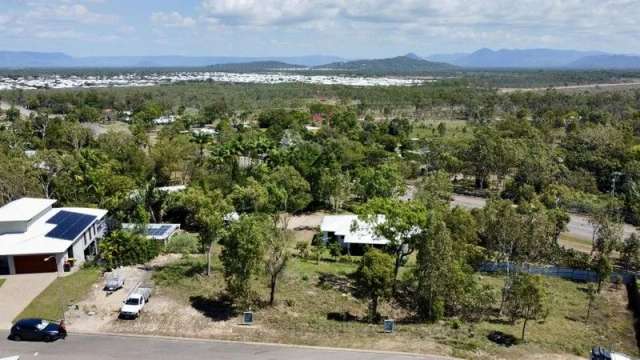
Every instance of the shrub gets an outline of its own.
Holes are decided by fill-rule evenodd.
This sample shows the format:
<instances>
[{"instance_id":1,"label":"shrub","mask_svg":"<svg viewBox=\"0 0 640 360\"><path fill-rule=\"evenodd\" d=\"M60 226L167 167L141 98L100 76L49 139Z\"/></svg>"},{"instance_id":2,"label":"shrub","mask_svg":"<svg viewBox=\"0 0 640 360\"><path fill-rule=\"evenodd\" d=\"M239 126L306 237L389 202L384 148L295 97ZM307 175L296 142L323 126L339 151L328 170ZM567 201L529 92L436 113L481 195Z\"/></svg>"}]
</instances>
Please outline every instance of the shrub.
<instances>
[{"instance_id":1,"label":"shrub","mask_svg":"<svg viewBox=\"0 0 640 360\"><path fill-rule=\"evenodd\" d=\"M125 266L138 264L142 264L152 259L158 255L160 248L159 243L155 240L146 238L144 235L130 231L119 230L111 233L105 239L100 242L100 257L108 268L112 268L120 266Z\"/></svg>"},{"instance_id":2,"label":"shrub","mask_svg":"<svg viewBox=\"0 0 640 360\"><path fill-rule=\"evenodd\" d=\"M336 241L331 241L327 246L331 256L336 260L341 255L342 255L343 250L341 245Z\"/></svg>"},{"instance_id":3,"label":"shrub","mask_svg":"<svg viewBox=\"0 0 640 360\"><path fill-rule=\"evenodd\" d=\"M175 235L169 240L165 248L165 252L169 253L190 254L194 254L199 252L199 241L196 235L183 232Z\"/></svg>"},{"instance_id":4,"label":"shrub","mask_svg":"<svg viewBox=\"0 0 640 360\"><path fill-rule=\"evenodd\" d=\"M298 253L298 257L305 259L309 257L311 253L310 244L307 242L304 241L296 243L295 248Z\"/></svg>"}]
</instances>

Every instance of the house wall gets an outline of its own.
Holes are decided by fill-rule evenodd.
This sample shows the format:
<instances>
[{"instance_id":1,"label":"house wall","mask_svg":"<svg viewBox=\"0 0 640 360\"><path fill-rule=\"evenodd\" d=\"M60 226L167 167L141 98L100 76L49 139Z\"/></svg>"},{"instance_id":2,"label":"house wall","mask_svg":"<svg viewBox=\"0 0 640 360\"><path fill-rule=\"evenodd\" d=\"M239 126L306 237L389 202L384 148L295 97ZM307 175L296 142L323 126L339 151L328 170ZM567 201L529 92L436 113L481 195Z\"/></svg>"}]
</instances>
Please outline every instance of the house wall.
<instances>
[{"instance_id":1,"label":"house wall","mask_svg":"<svg viewBox=\"0 0 640 360\"><path fill-rule=\"evenodd\" d=\"M0 234L15 233L21 233L26 232L31 225L41 217L52 209L52 206L45 209L34 216L34 217L27 221L9 221L0 223Z\"/></svg>"},{"instance_id":2,"label":"house wall","mask_svg":"<svg viewBox=\"0 0 640 360\"><path fill-rule=\"evenodd\" d=\"M85 262L86 258L84 252L91 244L96 243L96 249L98 239L104 235L106 228L105 222L101 219L96 222L82 234L81 234L71 246L73 252L73 256L76 261L75 264L81 264ZM69 258L68 250L62 253L55 254L56 268L58 275L64 275L64 265ZM8 256L9 274L16 274L15 262L13 256Z\"/></svg>"}]
</instances>

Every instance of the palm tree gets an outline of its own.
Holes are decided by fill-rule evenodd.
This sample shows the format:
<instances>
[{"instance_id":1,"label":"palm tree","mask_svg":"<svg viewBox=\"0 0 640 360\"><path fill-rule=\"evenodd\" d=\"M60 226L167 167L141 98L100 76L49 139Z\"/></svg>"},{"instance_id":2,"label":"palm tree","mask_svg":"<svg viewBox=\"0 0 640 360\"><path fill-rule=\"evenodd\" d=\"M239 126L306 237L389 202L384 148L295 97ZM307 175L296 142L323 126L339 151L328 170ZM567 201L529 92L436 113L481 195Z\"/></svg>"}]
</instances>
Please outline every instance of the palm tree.
<instances>
[{"instance_id":1,"label":"palm tree","mask_svg":"<svg viewBox=\"0 0 640 360\"><path fill-rule=\"evenodd\" d=\"M204 158L204 149L207 144L209 144L210 140L211 140L209 135L204 133L198 132L194 133L192 133L192 138L191 136L190 142L197 144L199 148L199 163L201 164Z\"/></svg>"}]
</instances>

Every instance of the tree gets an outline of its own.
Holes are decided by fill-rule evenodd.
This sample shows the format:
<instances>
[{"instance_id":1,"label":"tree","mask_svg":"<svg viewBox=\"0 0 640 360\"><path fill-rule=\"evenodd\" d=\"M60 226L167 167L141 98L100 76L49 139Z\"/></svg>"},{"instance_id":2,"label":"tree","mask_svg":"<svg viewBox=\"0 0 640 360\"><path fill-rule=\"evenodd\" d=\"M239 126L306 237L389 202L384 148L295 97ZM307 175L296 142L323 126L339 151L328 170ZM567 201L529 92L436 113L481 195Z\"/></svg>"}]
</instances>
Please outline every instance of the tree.
<instances>
[{"instance_id":1,"label":"tree","mask_svg":"<svg viewBox=\"0 0 640 360\"><path fill-rule=\"evenodd\" d=\"M453 246L449 231L439 211L431 211L424 216L425 220L420 223L423 230L415 241L415 247L417 248L415 272L417 312L420 318L431 321L437 320L444 316L447 306L455 302L465 290L463 286L458 286L465 283L465 273L462 268L462 264L456 257L453 251Z\"/></svg>"},{"instance_id":2,"label":"tree","mask_svg":"<svg viewBox=\"0 0 640 360\"><path fill-rule=\"evenodd\" d=\"M603 284L610 276L613 270L611 262L608 256L604 254L598 254L592 261L592 270L596 273L597 281L597 292L600 293Z\"/></svg>"},{"instance_id":3,"label":"tree","mask_svg":"<svg viewBox=\"0 0 640 360\"><path fill-rule=\"evenodd\" d=\"M198 146L198 160L200 164L202 164L204 160L204 150L206 146L211 140L211 138L209 134L203 133L192 133L192 135L190 141Z\"/></svg>"},{"instance_id":4,"label":"tree","mask_svg":"<svg viewBox=\"0 0 640 360\"><path fill-rule=\"evenodd\" d=\"M240 219L230 225L228 231L222 239L223 249L220 256L223 266L225 279L227 286L227 290L232 297L238 301L241 305L246 306L250 304L252 296L251 283L252 278L261 271L267 238L273 236L272 227L267 217L260 215L241 215Z\"/></svg>"},{"instance_id":5,"label":"tree","mask_svg":"<svg viewBox=\"0 0 640 360\"><path fill-rule=\"evenodd\" d=\"M416 242L420 238L422 230L420 226L424 221L427 216L427 210L424 205L414 201L404 202L397 199L379 198L375 198L359 208L358 212L361 218L372 226L375 235L390 240L386 247L387 251L394 256L395 260L394 269L394 279L392 289L395 295L397 288L397 279L399 271L407 256L413 253L416 247Z\"/></svg>"},{"instance_id":6,"label":"tree","mask_svg":"<svg viewBox=\"0 0 640 360\"><path fill-rule=\"evenodd\" d=\"M266 188L252 177L251 177L246 180L245 186L235 185L229 197L233 203L236 211L243 213L254 212L259 212L265 209L269 201L269 195Z\"/></svg>"},{"instance_id":7,"label":"tree","mask_svg":"<svg viewBox=\"0 0 640 360\"><path fill-rule=\"evenodd\" d=\"M296 169L290 166L282 166L274 169L272 173L267 178L265 183L269 196L269 204L272 212L279 212L294 213L303 209L308 205L312 198L309 193L310 189L309 183L304 179Z\"/></svg>"},{"instance_id":8,"label":"tree","mask_svg":"<svg viewBox=\"0 0 640 360\"><path fill-rule=\"evenodd\" d=\"M203 252L206 250L207 254L207 275L210 275L212 255L214 246L225 234L225 216L231 212L232 208L227 202L220 191L207 192L200 188L190 187L184 192L179 194L174 204L174 208L181 208L185 214L185 218L184 222L187 228L195 229L198 232Z\"/></svg>"},{"instance_id":9,"label":"tree","mask_svg":"<svg viewBox=\"0 0 640 360\"><path fill-rule=\"evenodd\" d=\"M640 239L636 233L632 233L624 242L621 251L621 260L623 265L626 270L634 270L640 268Z\"/></svg>"},{"instance_id":10,"label":"tree","mask_svg":"<svg viewBox=\"0 0 640 360\"><path fill-rule=\"evenodd\" d=\"M290 234L286 231L277 231L276 233L266 238L266 253L265 266L269 281L269 287L270 291L269 302L270 306L274 304L277 284L278 279L282 276L290 256L289 250Z\"/></svg>"},{"instance_id":11,"label":"tree","mask_svg":"<svg viewBox=\"0 0 640 360\"><path fill-rule=\"evenodd\" d=\"M33 166L36 170L38 175L38 180L42 190L42 194L47 198L51 198L55 195L54 188L54 181L57 175L64 170L64 164L62 158L63 155L60 152L51 150L41 150L35 157L35 162Z\"/></svg>"},{"instance_id":12,"label":"tree","mask_svg":"<svg viewBox=\"0 0 640 360\"><path fill-rule=\"evenodd\" d=\"M374 323L378 316L377 311L379 300L390 295L393 281L393 258L389 255L375 248L371 248L362 256L360 264L354 275L358 289L358 293L369 300L368 321Z\"/></svg>"},{"instance_id":13,"label":"tree","mask_svg":"<svg viewBox=\"0 0 640 360\"><path fill-rule=\"evenodd\" d=\"M536 320L544 318L547 314L546 301L546 296L541 276L533 276L528 274L520 273L513 278L513 282L506 301L507 314L511 317L512 323L519 319L524 319L521 338L524 342L527 322L530 320Z\"/></svg>"},{"instance_id":14,"label":"tree","mask_svg":"<svg viewBox=\"0 0 640 360\"><path fill-rule=\"evenodd\" d=\"M623 224L610 216L610 210L608 207L598 211L589 219L593 227L593 242L591 256L601 254L608 257L618 246L623 235Z\"/></svg>"},{"instance_id":15,"label":"tree","mask_svg":"<svg viewBox=\"0 0 640 360\"><path fill-rule=\"evenodd\" d=\"M318 192L321 194L322 200L329 204L334 211L341 209L345 201L347 201L351 196L353 185L350 176L346 173L331 169L325 168L322 173L318 185Z\"/></svg>"},{"instance_id":16,"label":"tree","mask_svg":"<svg viewBox=\"0 0 640 360\"><path fill-rule=\"evenodd\" d=\"M332 240L327 243L329 244L326 244L326 248L328 249L329 253L333 258L335 261L342 253L343 249L341 245L336 239L332 239Z\"/></svg>"},{"instance_id":17,"label":"tree","mask_svg":"<svg viewBox=\"0 0 640 360\"><path fill-rule=\"evenodd\" d=\"M155 257L159 254L159 246L157 240L149 239L139 231L129 231L119 230L108 234L99 244L100 249L99 254L109 268L114 268L120 266L125 266L145 263Z\"/></svg>"},{"instance_id":18,"label":"tree","mask_svg":"<svg viewBox=\"0 0 640 360\"><path fill-rule=\"evenodd\" d=\"M12 104L10 108L6 110L5 114L6 116L6 120L9 122L14 123L20 119L20 112L18 108L17 108L13 105Z\"/></svg>"},{"instance_id":19,"label":"tree","mask_svg":"<svg viewBox=\"0 0 640 360\"><path fill-rule=\"evenodd\" d=\"M359 169L356 173L356 192L359 198L364 202L377 197L384 197L389 198L399 194L405 190L403 186L404 182L398 167L393 164L385 163L376 167L364 167Z\"/></svg>"},{"instance_id":20,"label":"tree","mask_svg":"<svg viewBox=\"0 0 640 360\"><path fill-rule=\"evenodd\" d=\"M497 262L506 262L507 275L504 283L501 311L508 295L513 278L514 272L511 265L518 265L542 258L550 252L555 242L555 224L550 219L544 206L539 203L524 203L516 208L512 202L503 200L490 200L485 207L479 214L480 234L482 242L495 258Z\"/></svg>"},{"instance_id":21,"label":"tree","mask_svg":"<svg viewBox=\"0 0 640 360\"><path fill-rule=\"evenodd\" d=\"M210 206L203 206L198 209L195 215L195 217L198 227L198 232L202 243L206 245L208 249L207 254L207 276L209 276L211 272L211 260L214 244L223 236L225 227L225 216L231 212L231 208L226 202L219 191L216 191L209 195L210 201Z\"/></svg>"},{"instance_id":22,"label":"tree","mask_svg":"<svg viewBox=\"0 0 640 360\"><path fill-rule=\"evenodd\" d=\"M433 204L447 204L450 202L453 191L453 186L451 182L449 174L444 171L439 170L426 176L420 184L415 195L415 199L423 203L427 206L433 206Z\"/></svg>"}]
</instances>

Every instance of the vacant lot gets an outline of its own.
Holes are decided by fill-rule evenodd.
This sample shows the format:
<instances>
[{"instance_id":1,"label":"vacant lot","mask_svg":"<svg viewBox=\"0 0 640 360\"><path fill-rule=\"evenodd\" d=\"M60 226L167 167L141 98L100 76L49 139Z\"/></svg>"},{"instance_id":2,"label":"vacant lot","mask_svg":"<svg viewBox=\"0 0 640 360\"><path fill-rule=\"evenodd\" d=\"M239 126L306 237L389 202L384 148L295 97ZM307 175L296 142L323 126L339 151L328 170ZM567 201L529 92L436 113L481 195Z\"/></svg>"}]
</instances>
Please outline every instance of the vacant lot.
<instances>
[{"instance_id":1,"label":"vacant lot","mask_svg":"<svg viewBox=\"0 0 640 360\"><path fill-rule=\"evenodd\" d=\"M214 274L209 277L203 275L206 266L202 256L191 256L155 267L153 278L156 284L155 294L139 319L131 321L117 319L117 309L120 298L111 307L105 305L104 294L89 294L70 318L72 329L255 341L444 354L467 358L486 358L525 359L554 358L563 359L586 355L593 345L602 345L637 355L631 314L626 310L626 293L624 288L606 287L597 301L589 322L585 321L587 304L586 285L553 278L545 279L549 295L550 313L544 322L529 322L527 334L527 343L506 348L490 342L486 337L490 332L497 330L519 337L522 323L511 324L502 317L469 325L454 318L432 324L416 324L409 320L412 314L394 302L384 302L379 310L383 315L398 320L398 331L393 334L384 334L380 325L370 325L360 321L366 314L366 303L353 297L350 276L358 264L333 262L328 259L317 264L312 260L293 259L279 286L278 303L275 307L257 305L254 309L255 324L251 326L242 325L240 312L246 309L236 309L224 295L224 282L217 259ZM497 294L502 284L501 277L478 275L483 283L493 286ZM265 279L255 279L254 287L262 299L268 298ZM344 312L350 315L349 321L331 320Z\"/></svg>"}]
</instances>

